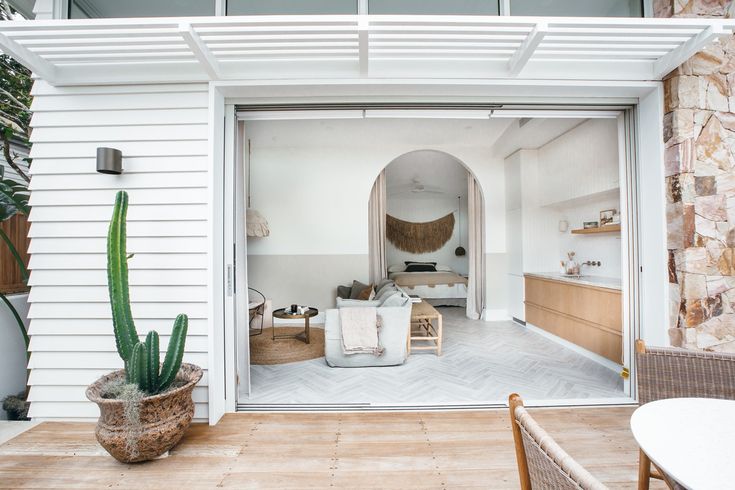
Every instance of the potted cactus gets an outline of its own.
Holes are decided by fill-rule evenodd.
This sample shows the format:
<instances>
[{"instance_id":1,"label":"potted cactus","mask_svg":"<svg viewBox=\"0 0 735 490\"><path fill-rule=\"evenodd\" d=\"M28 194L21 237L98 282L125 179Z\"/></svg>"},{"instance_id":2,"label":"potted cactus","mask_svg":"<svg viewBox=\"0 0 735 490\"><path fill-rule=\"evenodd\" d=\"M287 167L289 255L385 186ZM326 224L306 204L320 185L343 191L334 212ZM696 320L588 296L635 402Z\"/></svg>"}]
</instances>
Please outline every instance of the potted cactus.
<instances>
[{"instance_id":1,"label":"potted cactus","mask_svg":"<svg viewBox=\"0 0 735 490\"><path fill-rule=\"evenodd\" d=\"M98 404L101 413L95 430L97 441L114 457L123 463L141 462L156 458L177 444L190 424L194 413L192 390L202 376L202 369L192 364L182 364L189 317L181 313L175 320L166 353L162 363L160 362L159 337L156 331L149 332L144 342L140 340L133 319L129 298L127 261L133 257L126 253L126 215L129 195L124 191L118 191L109 228L107 246L107 272L113 324L117 350L124 363L124 369L106 375L88 387L86 394L88 399Z\"/></svg>"}]
</instances>

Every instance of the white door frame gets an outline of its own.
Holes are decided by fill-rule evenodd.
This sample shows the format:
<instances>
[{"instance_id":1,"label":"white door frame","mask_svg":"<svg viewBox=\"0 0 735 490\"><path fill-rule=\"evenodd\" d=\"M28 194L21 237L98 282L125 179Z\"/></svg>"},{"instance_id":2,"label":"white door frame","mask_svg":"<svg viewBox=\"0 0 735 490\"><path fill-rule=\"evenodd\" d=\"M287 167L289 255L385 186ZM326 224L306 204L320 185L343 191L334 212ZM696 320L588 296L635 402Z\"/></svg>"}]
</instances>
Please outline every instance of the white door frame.
<instances>
[{"instance_id":1,"label":"white door frame","mask_svg":"<svg viewBox=\"0 0 735 490\"><path fill-rule=\"evenodd\" d=\"M668 300L665 203L663 171L663 90L661 82L603 82L528 80L387 80L257 80L210 83L210 202L209 313L209 411L211 424L216 423L223 414L235 410L236 379L234 373L236 345L235 322L226 320L224 312L226 285L224 242L223 176L222 169L228 164L225 153L225 108L241 104L277 104L401 102L484 104L494 103L538 105L553 104L571 107L578 105L636 105L638 179L638 188L646 191L639 194L638 209L639 229L638 246L640 298L640 323L632 325L631 336L642 338L651 344L664 345L668 326Z\"/></svg>"}]
</instances>

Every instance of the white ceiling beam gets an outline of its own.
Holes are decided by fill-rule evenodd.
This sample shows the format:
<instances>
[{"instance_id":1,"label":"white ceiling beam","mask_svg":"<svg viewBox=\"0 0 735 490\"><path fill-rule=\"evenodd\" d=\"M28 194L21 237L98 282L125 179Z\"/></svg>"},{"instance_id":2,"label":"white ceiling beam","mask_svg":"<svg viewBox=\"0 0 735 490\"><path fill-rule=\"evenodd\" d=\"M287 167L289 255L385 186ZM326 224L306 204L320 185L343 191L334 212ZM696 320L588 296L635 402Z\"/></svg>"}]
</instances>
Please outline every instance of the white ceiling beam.
<instances>
[{"instance_id":1,"label":"white ceiling beam","mask_svg":"<svg viewBox=\"0 0 735 490\"><path fill-rule=\"evenodd\" d=\"M510 59L508 65L508 75L515 77L522 71L545 36L548 32L548 26L544 23L538 22L518 49Z\"/></svg>"},{"instance_id":2,"label":"white ceiling beam","mask_svg":"<svg viewBox=\"0 0 735 490\"><path fill-rule=\"evenodd\" d=\"M370 57L369 48L369 24L365 15L358 19L358 44L359 66L359 72L361 77L369 77L369 55Z\"/></svg>"},{"instance_id":3,"label":"white ceiling beam","mask_svg":"<svg viewBox=\"0 0 735 490\"><path fill-rule=\"evenodd\" d=\"M219 80L222 78L222 74L220 65L216 58L209 49L198 34L189 23L181 23L179 26L179 31L185 41L192 51L192 52L212 80Z\"/></svg>"},{"instance_id":4,"label":"white ceiling beam","mask_svg":"<svg viewBox=\"0 0 735 490\"><path fill-rule=\"evenodd\" d=\"M5 35L0 33L0 49L7 55L13 58L28 68L38 76L52 85L56 84L57 75L55 66L51 63Z\"/></svg>"},{"instance_id":5,"label":"white ceiling beam","mask_svg":"<svg viewBox=\"0 0 735 490\"><path fill-rule=\"evenodd\" d=\"M654 62L653 69L653 79L660 79L679 66L716 39L725 36L733 34L729 31L724 29L722 25L718 24L716 25L711 25L704 29L698 34Z\"/></svg>"}]
</instances>

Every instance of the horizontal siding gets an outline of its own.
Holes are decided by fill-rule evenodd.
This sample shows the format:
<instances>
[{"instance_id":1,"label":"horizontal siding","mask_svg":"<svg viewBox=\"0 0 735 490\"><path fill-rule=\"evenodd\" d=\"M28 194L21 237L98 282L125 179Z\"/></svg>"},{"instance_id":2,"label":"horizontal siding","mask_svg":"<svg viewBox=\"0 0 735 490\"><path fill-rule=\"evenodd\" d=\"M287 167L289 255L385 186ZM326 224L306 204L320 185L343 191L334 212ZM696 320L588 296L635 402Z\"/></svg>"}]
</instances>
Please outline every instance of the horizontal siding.
<instances>
[{"instance_id":1,"label":"horizontal siding","mask_svg":"<svg viewBox=\"0 0 735 490\"><path fill-rule=\"evenodd\" d=\"M141 336L153 328L161 334L161 347L165 351L176 314L185 313L191 318L184 362L193 362L206 370L208 361L207 274L208 165L207 148L208 93L206 84L56 87L39 82L34 85L31 188L30 303L30 416L36 418L95 418L99 410L83 396L86 386L102 375L123 366L114 344L106 279L106 234L116 190L127 189L131 197L128 218L128 251L135 255L129 260L132 310ZM122 150L124 173L118 177L96 173L95 153L98 146L111 146ZM194 393L197 418L207 419L207 373Z\"/></svg>"}]
</instances>

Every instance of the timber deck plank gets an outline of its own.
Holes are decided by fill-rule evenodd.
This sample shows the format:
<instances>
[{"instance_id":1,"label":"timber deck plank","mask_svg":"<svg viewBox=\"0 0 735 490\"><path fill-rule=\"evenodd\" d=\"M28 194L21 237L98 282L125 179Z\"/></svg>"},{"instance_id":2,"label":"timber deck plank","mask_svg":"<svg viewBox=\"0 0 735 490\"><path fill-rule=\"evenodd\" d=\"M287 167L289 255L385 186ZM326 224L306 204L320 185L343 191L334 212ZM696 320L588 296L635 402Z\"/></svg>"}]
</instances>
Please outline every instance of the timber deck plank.
<instances>
[{"instance_id":1,"label":"timber deck plank","mask_svg":"<svg viewBox=\"0 0 735 490\"><path fill-rule=\"evenodd\" d=\"M247 413L226 415L214 428L204 424L193 425L181 443L165 458L145 464L125 465L117 463L98 446L94 438L94 425L89 423L43 423L0 446L0 488L249 488L286 489L329 488L378 489L519 488L508 410L463 412L337 413ZM629 429L631 406L565 409L530 409L535 418L571 455L611 488L636 489L638 448ZM650 488L665 488L654 480Z\"/></svg>"}]
</instances>

